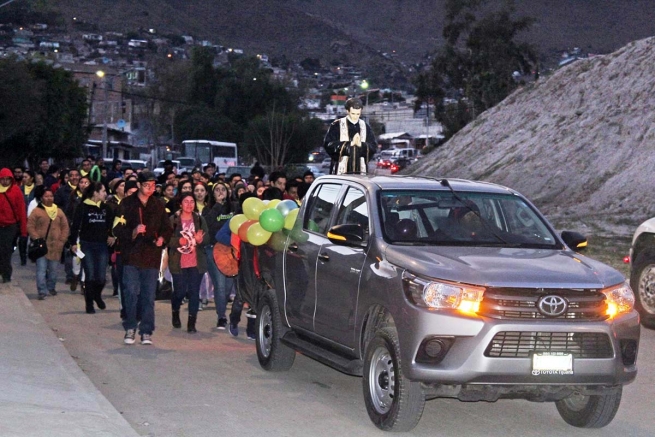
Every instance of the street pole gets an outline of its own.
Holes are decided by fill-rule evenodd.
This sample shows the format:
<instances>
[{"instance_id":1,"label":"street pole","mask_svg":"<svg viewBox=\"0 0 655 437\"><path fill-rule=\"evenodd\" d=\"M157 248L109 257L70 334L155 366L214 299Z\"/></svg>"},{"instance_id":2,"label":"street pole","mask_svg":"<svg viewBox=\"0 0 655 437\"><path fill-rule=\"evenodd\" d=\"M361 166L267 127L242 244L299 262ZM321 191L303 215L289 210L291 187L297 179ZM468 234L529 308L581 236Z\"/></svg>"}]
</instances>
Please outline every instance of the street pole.
<instances>
[{"instance_id":1,"label":"street pole","mask_svg":"<svg viewBox=\"0 0 655 437\"><path fill-rule=\"evenodd\" d=\"M101 70L96 72L97 77L103 78L104 96L103 126L102 135L102 158L105 159L107 158L107 150L108 146L107 129L108 104L109 88L109 75L103 71Z\"/></svg>"}]
</instances>

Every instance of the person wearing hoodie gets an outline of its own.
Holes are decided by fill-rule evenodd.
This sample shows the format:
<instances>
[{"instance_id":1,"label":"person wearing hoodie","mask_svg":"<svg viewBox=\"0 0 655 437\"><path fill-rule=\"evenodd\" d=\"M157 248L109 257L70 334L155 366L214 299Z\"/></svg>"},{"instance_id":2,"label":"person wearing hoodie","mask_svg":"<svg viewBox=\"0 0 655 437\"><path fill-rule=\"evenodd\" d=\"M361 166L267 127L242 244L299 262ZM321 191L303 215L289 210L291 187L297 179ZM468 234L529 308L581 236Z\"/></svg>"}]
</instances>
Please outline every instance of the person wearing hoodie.
<instances>
[{"instance_id":1,"label":"person wearing hoodie","mask_svg":"<svg viewBox=\"0 0 655 437\"><path fill-rule=\"evenodd\" d=\"M14 248L14 242L17 236L23 237L27 237L27 228L26 207L21 189L16 185L12 171L8 168L2 168L0 171L0 271L3 283L10 282L12 273L11 258Z\"/></svg>"},{"instance_id":2,"label":"person wearing hoodie","mask_svg":"<svg viewBox=\"0 0 655 437\"><path fill-rule=\"evenodd\" d=\"M106 192L104 185L100 182L91 182L84 192L82 202L75 210L69 241L72 253L77 253L79 248L85 256L81 259L85 278L84 294L87 313L91 314L95 313L94 300L100 310L104 310L106 306L101 296L106 280L106 271L108 263L108 246L113 246L116 240L112 234L113 214L110 208L105 204ZM80 241L80 247L76 246L78 237Z\"/></svg>"},{"instance_id":3,"label":"person wearing hoodie","mask_svg":"<svg viewBox=\"0 0 655 437\"><path fill-rule=\"evenodd\" d=\"M69 235L69 226L65 214L54 203L54 193L48 188L44 188L37 206L28 217L27 228L30 238L34 240L41 238L46 238L47 254L36 260L36 281L39 300L44 300L48 293L53 296L57 294L56 289L57 271L63 248Z\"/></svg>"}]
</instances>

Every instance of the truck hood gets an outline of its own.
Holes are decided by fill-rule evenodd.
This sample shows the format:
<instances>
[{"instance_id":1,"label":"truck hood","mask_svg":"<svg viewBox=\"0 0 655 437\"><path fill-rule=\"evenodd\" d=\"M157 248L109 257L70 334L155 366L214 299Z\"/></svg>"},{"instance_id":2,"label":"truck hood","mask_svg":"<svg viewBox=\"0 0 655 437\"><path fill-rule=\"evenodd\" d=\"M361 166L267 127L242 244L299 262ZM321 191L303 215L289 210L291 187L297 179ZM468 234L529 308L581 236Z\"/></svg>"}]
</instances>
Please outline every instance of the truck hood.
<instances>
[{"instance_id":1,"label":"truck hood","mask_svg":"<svg viewBox=\"0 0 655 437\"><path fill-rule=\"evenodd\" d=\"M551 288L602 288L622 283L625 279L622 274L614 269L599 262L567 250L478 247L426 246L398 246L388 245L385 254L388 262L413 273L425 277L492 287Z\"/></svg>"}]
</instances>

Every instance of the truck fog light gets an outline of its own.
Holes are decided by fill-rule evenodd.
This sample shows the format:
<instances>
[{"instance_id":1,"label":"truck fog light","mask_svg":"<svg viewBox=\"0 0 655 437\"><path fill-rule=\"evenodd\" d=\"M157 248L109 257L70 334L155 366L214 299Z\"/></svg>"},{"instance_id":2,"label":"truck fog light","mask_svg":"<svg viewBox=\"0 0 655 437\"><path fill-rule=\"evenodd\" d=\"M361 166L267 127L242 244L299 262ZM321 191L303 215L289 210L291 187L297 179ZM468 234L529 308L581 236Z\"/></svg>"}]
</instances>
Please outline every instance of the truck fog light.
<instances>
[{"instance_id":1,"label":"truck fog light","mask_svg":"<svg viewBox=\"0 0 655 437\"><path fill-rule=\"evenodd\" d=\"M638 349L636 340L620 340L620 344L622 359L624 365L634 365L636 361L637 351Z\"/></svg>"},{"instance_id":2,"label":"truck fog light","mask_svg":"<svg viewBox=\"0 0 655 437\"><path fill-rule=\"evenodd\" d=\"M454 342L454 337L430 337L425 339L424 339L419 348L416 358L416 363L435 364L440 363L445 357Z\"/></svg>"}]
</instances>

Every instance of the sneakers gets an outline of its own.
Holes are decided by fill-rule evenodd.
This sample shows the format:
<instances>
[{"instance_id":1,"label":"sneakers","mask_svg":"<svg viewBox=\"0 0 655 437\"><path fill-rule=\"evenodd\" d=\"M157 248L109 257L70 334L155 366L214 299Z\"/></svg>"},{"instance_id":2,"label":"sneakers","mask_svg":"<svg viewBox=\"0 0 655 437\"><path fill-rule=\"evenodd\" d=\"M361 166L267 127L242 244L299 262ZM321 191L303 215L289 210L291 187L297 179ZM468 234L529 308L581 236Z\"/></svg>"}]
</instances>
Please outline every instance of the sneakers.
<instances>
[{"instance_id":1,"label":"sneakers","mask_svg":"<svg viewBox=\"0 0 655 437\"><path fill-rule=\"evenodd\" d=\"M38 296L38 300L45 300L46 296L45 294L39 294Z\"/></svg>"},{"instance_id":2,"label":"sneakers","mask_svg":"<svg viewBox=\"0 0 655 437\"><path fill-rule=\"evenodd\" d=\"M238 325L229 324L229 331L232 336L237 337L239 333Z\"/></svg>"},{"instance_id":3,"label":"sneakers","mask_svg":"<svg viewBox=\"0 0 655 437\"><path fill-rule=\"evenodd\" d=\"M153 344L151 336L151 334L142 334L141 337L141 344L144 345L151 345Z\"/></svg>"},{"instance_id":4,"label":"sneakers","mask_svg":"<svg viewBox=\"0 0 655 437\"><path fill-rule=\"evenodd\" d=\"M57 295L57 291L53 289L54 290L49 290L49 294L52 296L56 296Z\"/></svg>"},{"instance_id":5,"label":"sneakers","mask_svg":"<svg viewBox=\"0 0 655 437\"><path fill-rule=\"evenodd\" d=\"M78 283L78 279L76 278L72 278L70 281L70 291L72 292L76 291Z\"/></svg>"},{"instance_id":6,"label":"sneakers","mask_svg":"<svg viewBox=\"0 0 655 437\"><path fill-rule=\"evenodd\" d=\"M256 312L251 308L252 309L248 309L248 311L246 313L246 317L249 318L253 319L257 318Z\"/></svg>"},{"instance_id":7,"label":"sneakers","mask_svg":"<svg viewBox=\"0 0 655 437\"><path fill-rule=\"evenodd\" d=\"M217 329L220 330L225 330L227 326L227 319L223 318L219 318L217 324Z\"/></svg>"},{"instance_id":8,"label":"sneakers","mask_svg":"<svg viewBox=\"0 0 655 437\"><path fill-rule=\"evenodd\" d=\"M124 337L124 343L128 345L131 345L135 343L135 330L133 329L128 329Z\"/></svg>"},{"instance_id":9,"label":"sneakers","mask_svg":"<svg viewBox=\"0 0 655 437\"><path fill-rule=\"evenodd\" d=\"M206 298L204 299L202 299L201 304L202 302L203 306L208 306L209 302L210 301Z\"/></svg>"},{"instance_id":10,"label":"sneakers","mask_svg":"<svg viewBox=\"0 0 655 437\"><path fill-rule=\"evenodd\" d=\"M250 340L254 340L252 341L256 340L256 335L253 333L247 333L247 338Z\"/></svg>"}]
</instances>

